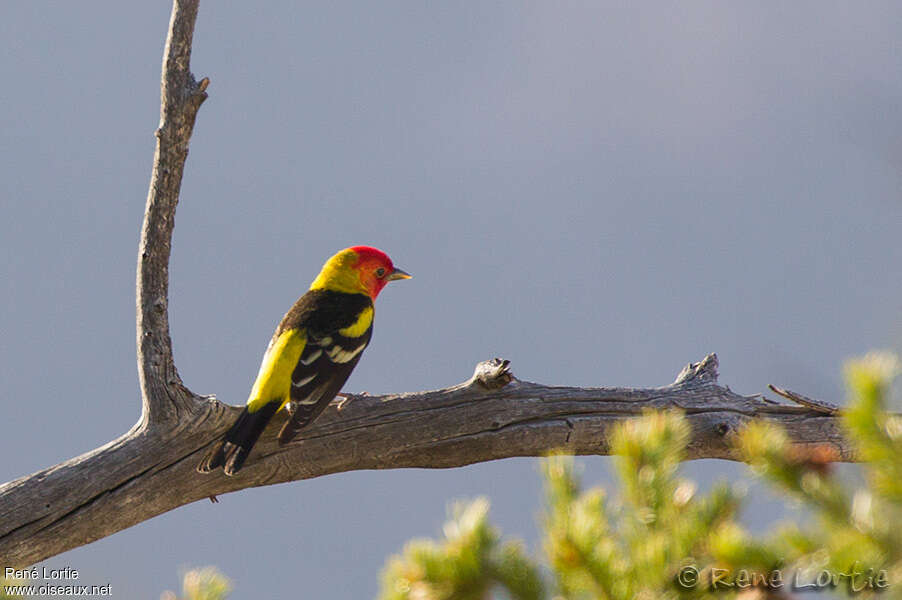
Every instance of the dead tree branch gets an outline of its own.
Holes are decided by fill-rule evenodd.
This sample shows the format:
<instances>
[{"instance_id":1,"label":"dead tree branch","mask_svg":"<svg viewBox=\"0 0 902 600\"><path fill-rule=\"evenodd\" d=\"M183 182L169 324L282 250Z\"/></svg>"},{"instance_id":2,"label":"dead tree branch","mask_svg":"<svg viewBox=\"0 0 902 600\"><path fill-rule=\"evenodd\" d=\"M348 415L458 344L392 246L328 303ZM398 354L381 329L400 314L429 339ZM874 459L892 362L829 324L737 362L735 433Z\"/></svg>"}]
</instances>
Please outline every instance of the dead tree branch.
<instances>
[{"instance_id":1,"label":"dead tree branch","mask_svg":"<svg viewBox=\"0 0 902 600\"><path fill-rule=\"evenodd\" d=\"M513 379L504 360L479 364L473 378L459 385L435 391L383 396L356 395L333 403L324 414L293 443L279 448L275 436L285 417L276 417L255 448L248 465L233 479L219 473L203 476L193 470L205 446L228 428L240 409L211 400L198 400L176 428L169 419L156 420L90 453L0 487L0 565L27 565L111 534L188 503L242 489L305 479L352 470L402 468L448 468L514 456L539 456L556 449L579 455L609 454L609 432L616 423L650 409L678 408L684 410L693 430L688 457L736 459L730 438L746 423L757 417L783 425L798 444L815 446L829 444L842 460L854 460L853 452L841 432L839 418L801 406L780 405L737 394L717 383L717 359L711 354L701 362L687 366L673 384L656 388L583 388L547 386Z\"/></svg>"},{"instance_id":2,"label":"dead tree branch","mask_svg":"<svg viewBox=\"0 0 902 600\"><path fill-rule=\"evenodd\" d=\"M136 286L137 359L143 404L141 427L158 420L178 421L183 413L191 410L194 398L183 385L173 362L168 316L168 270L174 221L189 143L198 109L206 98L207 79L196 82L189 68L193 35L199 0L175 0L173 7L164 53L161 86L161 119L156 134L157 141L140 242Z\"/></svg>"},{"instance_id":3,"label":"dead tree branch","mask_svg":"<svg viewBox=\"0 0 902 600\"><path fill-rule=\"evenodd\" d=\"M685 411L693 429L688 457L736 459L729 440L749 419L764 418L784 426L798 444L831 445L842 460L854 460L852 450L842 436L837 415L807 406L784 406L758 398L741 396L718 384L716 356L688 365L671 385L646 389L552 387L514 379L507 362L499 359L479 364L472 378L459 385L435 391L383 396L358 395L332 404L318 420L291 444L279 448L275 436L285 416L278 416L256 446L246 467L233 479L220 474L200 475L193 470L204 448L228 428L240 409L195 395L183 386L173 362L168 319L168 266L175 211L195 116L206 95L207 79L196 82L189 69L192 35L199 0L175 0L163 62L161 119L140 244L137 279L137 355L143 403L142 419L125 435L89 453L0 486L0 566L23 567L112 534L187 503L246 488L300 480L350 470L416 467L446 468L509 457L542 455L557 448L577 455L609 454L608 433L615 424L648 409L678 408Z\"/></svg>"}]
</instances>

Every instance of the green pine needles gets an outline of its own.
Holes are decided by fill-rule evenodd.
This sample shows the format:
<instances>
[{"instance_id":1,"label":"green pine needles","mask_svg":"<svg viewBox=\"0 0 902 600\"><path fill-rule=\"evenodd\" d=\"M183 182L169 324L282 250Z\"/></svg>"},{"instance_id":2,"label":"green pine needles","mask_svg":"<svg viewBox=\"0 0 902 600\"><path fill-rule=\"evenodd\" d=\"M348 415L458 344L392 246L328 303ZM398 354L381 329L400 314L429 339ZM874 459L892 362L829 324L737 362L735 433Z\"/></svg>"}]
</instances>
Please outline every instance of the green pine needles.
<instances>
[{"instance_id":1,"label":"green pine needles","mask_svg":"<svg viewBox=\"0 0 902 600\"><path fill-rule=\"evenodd\" d=\"M166 592L161 596L161 600L225 600L233 588L229 579L222 574L214 567L206 567L191 570L184 573L182 583L183 590L181 598L177 596L172 592Z\"/></svg>"},{"instance_id":2,"label":"green pine needles","mask_svg":"<svg viewBox=\"0 0 902 600\"><path fill-rule=\"evenodd\" d=\"M440 542L425 540L413 540L407 544L402 555L390 559L383 575L382 600L430 599L481 600L489 598L492 589L505 589L512 599L522 600L539 600L546 597L538 568L526 554L522 544L515 541L501 542L499 531L488 523L489 502L481 497L469 503L453 505L451 517L444 527L444 539Z\"/></svg>"},{"instance_id":3,"label":"green pine needles","mask_svg":"<svg viewBox=\"0 0 902 600\"><path fill-rule=\"evenodd\" d=\"M609 498L602 488L583 489L572 457L550 456L541 463L546 493L543 533L544 567L528 556L520 542L504 541L488 520L488 502L484 499L455 506L440 541L410 541L402 553L389 559L383 574L380 600L487 600L491 598L574 600L619 600L677 598L786 598L799 592L824 590L864 597L902 598L902 418L886 411L891 382L901 369L895 355L877 353L849 362L845 371L851 398L842 415L847 434L861 456L863 482L840 477L831 465L837 454L830 446L795 447L780 428L758 421L739 433L737 447L753 470L808 515L804 523L784 524L765 537L752 536L738 521L742 490L723 483L700 495L692 482L679 477L678 468L684 457L690 426L677 411L649 413L620 425L613 433L612 444L621 490L620 498Z\"/></svg>"}]
</instances>

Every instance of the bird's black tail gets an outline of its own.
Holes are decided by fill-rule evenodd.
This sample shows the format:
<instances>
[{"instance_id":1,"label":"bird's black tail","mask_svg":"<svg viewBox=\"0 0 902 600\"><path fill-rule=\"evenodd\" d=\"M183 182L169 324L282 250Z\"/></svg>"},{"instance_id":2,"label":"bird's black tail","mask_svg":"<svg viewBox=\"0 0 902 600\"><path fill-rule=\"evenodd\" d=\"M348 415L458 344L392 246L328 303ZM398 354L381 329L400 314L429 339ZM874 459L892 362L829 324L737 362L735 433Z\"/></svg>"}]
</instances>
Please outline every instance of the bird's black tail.
<instances>
[{"instance_id":1,"label":"bird's black tail","mask_svg":"<svg viewBox=\"0 0 902 600\"><path fill-rule=\"evenodd\" d=\"M249 412L246 407L233 425L223 438L211 446L197 467L197 472L208 473L222 465L225 475L234 475L243 465L254 445L279 407L280 402L271 402L254 412Z\"/></svg>"}]
</instances>

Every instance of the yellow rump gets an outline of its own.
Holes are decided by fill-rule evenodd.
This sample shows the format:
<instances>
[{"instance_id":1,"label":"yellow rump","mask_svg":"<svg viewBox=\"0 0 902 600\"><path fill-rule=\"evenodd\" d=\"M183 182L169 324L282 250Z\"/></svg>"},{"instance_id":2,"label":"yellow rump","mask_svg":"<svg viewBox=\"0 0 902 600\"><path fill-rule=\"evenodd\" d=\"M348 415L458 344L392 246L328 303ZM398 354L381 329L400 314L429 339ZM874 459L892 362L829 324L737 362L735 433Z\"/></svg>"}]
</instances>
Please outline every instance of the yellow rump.
<instances>
[{"instance_id":1,"label":"yellow rump","mask_svg":"<svg viewBox=\"0 0 902 600\"><path fill-rule=\"evenodd\" d=\"M250 413L254 413L265 405L275 401L280 401L280 409L290 400L291 376L298 362L306 344L306 335L298 329L290 329L283 332L273 343L265 355L247 402L247 408Z\"/></svg>"}]
</instances>

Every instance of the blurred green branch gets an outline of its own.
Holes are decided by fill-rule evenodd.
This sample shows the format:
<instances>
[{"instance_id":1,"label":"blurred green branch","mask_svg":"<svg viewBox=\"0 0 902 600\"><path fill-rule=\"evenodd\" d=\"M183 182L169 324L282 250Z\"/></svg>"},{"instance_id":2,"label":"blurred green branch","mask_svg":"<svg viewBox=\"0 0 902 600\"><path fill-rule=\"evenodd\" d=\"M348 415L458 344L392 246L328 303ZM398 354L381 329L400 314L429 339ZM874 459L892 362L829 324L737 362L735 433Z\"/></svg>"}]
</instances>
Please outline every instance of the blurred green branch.
<instances>
[{"instance_id":1,"label":"blurred green branch","mask_svg":"<svg viewBox=\"0 0 902 600\"><path fill-rule=\"evenodd\" d=\"M722 483L703 495L697 493L694 483L677 477L691 432L687 419L677 411L650 412L619 425L611 438L623 497L612 502L600 487L583 491L572 457L550 456L542 464L546 493L543 546L552 582L543 584L540 565L515 542L503 543L497 530L488 524L488 502L484 499L456 506L441 541L411 541L400 555L391 557L383 574L381 600L482 600L497 596L524 599L550 598L548 590L554 590L554 600L735 597L784 598L826 572L833 577L827 587L866 597L882 590L890 597L902 597L902 589L886 588L902 576L902 463L902 419L885 411L891 381L899 372L899 361L890 354L873 354L849 363L845 370L851 399L842 416L846 435L864 460L865 485L851 486L833 472L832 463L838 459L836 449L827 444L795 445L779 426L761 421L750 424L737 437L737 447L753 470L812 515L806 525L786 524L765 539L752 536L737 522L741 492Z\"/></svg>"},{"instance_id":2,"label":"blurred green branch","mask_svg":"<svg viewBox=\"0 0 902 600\"><path fill-rule=\"evenodd\" d=\"M207 567L188 571L184 574L182 584L182 597L170 591L164 592L160 600L225 600L231 591L232 587L230 580L221 573L214 567Z\"/></svg>"}]
</instances>

